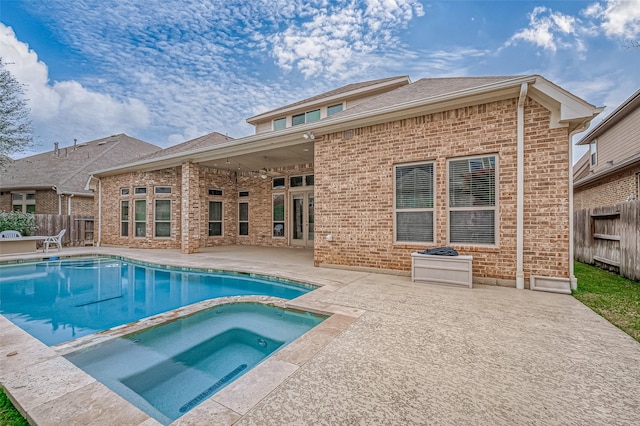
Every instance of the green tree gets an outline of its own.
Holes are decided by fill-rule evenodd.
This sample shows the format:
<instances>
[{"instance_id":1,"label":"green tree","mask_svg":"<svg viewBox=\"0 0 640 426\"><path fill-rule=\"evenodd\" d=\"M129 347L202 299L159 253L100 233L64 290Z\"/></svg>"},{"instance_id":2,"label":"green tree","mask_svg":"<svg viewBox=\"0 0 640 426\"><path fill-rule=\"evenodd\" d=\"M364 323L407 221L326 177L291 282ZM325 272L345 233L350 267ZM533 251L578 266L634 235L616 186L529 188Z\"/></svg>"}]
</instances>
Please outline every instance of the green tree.
<instances>
[{"instance_id":1,"label":"green tree","mask_svg":"<svg viewBox=\"0 0 640 426\"><path fill-rule=\"evenodd\" d=\"M30 111L24 98L24 88L6 68L0 56L0 166L9 160L9 156L15 153L22 152L33 143L33 129L30 118Z\"/></svg>"}]
</instances>

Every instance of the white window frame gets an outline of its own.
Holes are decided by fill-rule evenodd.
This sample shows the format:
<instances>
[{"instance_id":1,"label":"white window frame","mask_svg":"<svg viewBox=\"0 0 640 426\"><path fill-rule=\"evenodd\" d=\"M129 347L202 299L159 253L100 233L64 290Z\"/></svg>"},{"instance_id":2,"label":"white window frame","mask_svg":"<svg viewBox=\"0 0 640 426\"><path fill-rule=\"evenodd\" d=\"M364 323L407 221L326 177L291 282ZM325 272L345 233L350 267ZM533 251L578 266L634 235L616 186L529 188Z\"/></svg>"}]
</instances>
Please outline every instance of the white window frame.
<instances>
[{"instance_id":1,"label":"white window frame","mask_svg":"<svg viewBox=\"0 0 640 426\"><path fill-rule=\"evenodd\" d=\"M281 118L274 119L272 123L272 130L276 131L277 130L282 130L287 128L287 117L279 117ZM280 128L276 128L276 122L281 122L284 121L284 127Z\"/></svg>"},{"instance_id":2,"label":"white window frame","mask_svg":"<svg viewBox=\"0 0 640 426\"><path fill-rule=\"evenodd\" d=\"M208 207L209 208L208 215L208 237L215 238L219 238L224 236L224 203L222 199L213 199L209 200ZM220 203L220 211L221 215L220 219L212 220L211 217L211 203ZM210 228L211 223L220 223L220 235L211 235L211 226Z\"/></svg>"},{"instance_id":3,"label":"white window frame","mask_svg":"<svg viewBox=\"0 0 640 426\"><path fill-rule=\"evenodd\" d=\"M285 238L286 230L286 193L282 192L272 193L272 238ZM276 220L275 215L275 197L282 197L283 215L282 220ZM281 233L278 235L276 235L276 226L282 225Z\"/></svg>"},{"instance_id":4,"label":"white window frame","mask_svg":"<svg viewBox=\"0 0 640 426\"><path fill-rule=\"evenodd\" d=\"M589 147L589 152L590 166L592 167L596 166L598 161L597 157L597 140L594 140L590 142Z\"/></svg>"},{"instance_id":5,"label":"white window frame","mask_svg":"<svg viewBox=\"0 0 640 426\"><path fill-rule=\"evenodd\" d=\"M28 206L33 206L34 212L30 212L35 214L36 196L36 190L27 190L29 191L17 192L11 192L11 207L12 211L19 211L25 213L27 213ZM20 210L16 210L16 206L20 206ZM34 197L29 198L30 194ZM21 198L17 198L18 194Z\"/></svg>"},{"instance_id":6,"label":"white window frame","mask_svg":"<svg viewBox=\"0 0 640 426\"><path fill-rule=\"evenodd\" d=\"M134 234L134 238L146 238L147 234L147 204L146 199L142 199L138 198L139 199L134 199L134 213L133 218L134 228L133 230ZM144 220L136 220L136 213L137 211L136 206L140 204L144 204ZM144 235L137 235L137 224L141 223L144 224Z\"/></svg>"},{"instance_id":7,"label":"white window frame","mask_svg":"<svg viewBox=\"0 0 640 426\"><path fill-rule=\"evenodd\" d=\"M250 219L249 208L249 204L248 200L246 201L239 201L238 204L238 236L243 237L248 237L249 235L249 223ZM247 206L247 216L246 220L241 220L240 215L240 209L242 204L246 204ZM247 233L245 234L241 234L241 224L246 222L247 226Z\"/></svg>"},{"instance_id":8,"label":"white window frame","mask_svg":"<svg viewBox=\"0 0 640 426\"><path fill-rule=\"evenodd\" d=\"M171 199L167 198L155 198L153 203L154 213L153 220L154 218L154 238L160 238L162 239L167 238L171 238L171 232L172 210L172 204ZM164 202L162 203L168 202L169 206L169 219L159 220L157 216L158 212L158 202ZM157 235L158 223L166 224L167 222L169 225L169 235L163 235L161 236Z\"/></svg>"},{"instance_id":9,"label":"white window frame","mask_svg":"<svg viewBox=\"0 0 640 426\"><path fill-rule=\"evenodd\" d=\"M129 237L130 219L130 208L131 204L129 199L121 199L120 202L120 237L124 237L127 238ZM127 217L125 221L123 218L123 204L127 202L127 209L126 207ZM126 224L127 228L127 232L126 235L123 235L123 225Z\"/></svg>"},{"instance_id":10,"label":"white window frame","mask_svg":"<svg viewBox=\"0 0 640 426\"><path fill-rule=\"evenodd\" d=\"M435 161L420 161L422 162L417 162L397 164L393 166L393 238L394 244L422 244L435 242L436 218L435 210L437 194L436 181L436 166ZM432 165L433 169L433 179L432 183L433 193L433 198L432 207L406 208L397 208L397 185L396 176L398 168L427 165L428 164ZM398 240L398 220L397 222L398 213L409 213L412 212L431 212L432 216L432 241L418 241Z\"/></svg>"},{"instance_id":11,"label":"white window frame","mask_svg":"<svg viewBox=\"0 0 640 426\"><path fill-rule=\"evenodd\" d=\"M447 195L446 201L447 211L447 243L450 244L472 246L488 246L493 247L498 246L499 232L500 227L499 218L499 157L497 153L488 153L488 154L472 156L451 158L447 158L447 175L446 179ZM459 207L451 207L450 189L450 163L453 161L467 161L476 159L484 161L484 159L490 160L492 156L494 160L494 206L489 206L485 205L481 206ZM494 241L491 243L451 241L451 211L493 211L493 227Z\"/></svg>"}]
</instances>

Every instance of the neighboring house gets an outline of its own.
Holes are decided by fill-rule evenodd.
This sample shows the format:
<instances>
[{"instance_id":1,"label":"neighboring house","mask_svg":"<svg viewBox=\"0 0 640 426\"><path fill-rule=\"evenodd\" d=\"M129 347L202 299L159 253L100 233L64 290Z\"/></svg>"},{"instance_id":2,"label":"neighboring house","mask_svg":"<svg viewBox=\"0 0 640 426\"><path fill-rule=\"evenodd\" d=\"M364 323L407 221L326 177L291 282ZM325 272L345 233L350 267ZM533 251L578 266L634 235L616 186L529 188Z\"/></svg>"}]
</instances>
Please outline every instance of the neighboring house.
<instances>
[{"instance_id":1,"label":"neighboring house","mask_svg":"<svg viewBox=\"0 0 640 426\"><path fill-rule=\"evenodd\" d=\"M119 134L104 138L61 148L55 142L54 150L9 162L4 169L0 171L0 211L18 211L41 214L70 214L84 216L94 216L94 193L84 188L91 171L99 168L112 167L160 150L159 147L123 134Z\"/></svg>"},{"instance_id":2,"label":"neighboring house","mask_svg":"<svg viewBox=\"0 0 640 426\"><path fill-rule=\"evenodd\" d=\"M571 135L586 128L601 110L537 75L518 76L421 79L413 83L405 76L350 85L247 119L256 129L256 134L235 140L222 140L205 147L161 151L150 158L96 172L86 185L97 192L99 232L96 236L97 244L146 248L178 248L184 253L195 253L205 247L229 244L313 248L315 265L408 272L411 267L411 253L431 247L452 246L462 254L473 255L474 282L526 287L565 292L576 285L572 267L571 190Z\"/></svg>"},{"instance_id":3,"label":"neighboring house","mask_svg":"<svg viewBox=\"0 0 640 426\"><path fill-rule=\"evenodd\" d=\"M574 210L589 208L607 206L640 199L640 90L638 90L602 121L579 140L578 145L588 145L589 149L574 166Z\"/></svg>"}]
</instances>

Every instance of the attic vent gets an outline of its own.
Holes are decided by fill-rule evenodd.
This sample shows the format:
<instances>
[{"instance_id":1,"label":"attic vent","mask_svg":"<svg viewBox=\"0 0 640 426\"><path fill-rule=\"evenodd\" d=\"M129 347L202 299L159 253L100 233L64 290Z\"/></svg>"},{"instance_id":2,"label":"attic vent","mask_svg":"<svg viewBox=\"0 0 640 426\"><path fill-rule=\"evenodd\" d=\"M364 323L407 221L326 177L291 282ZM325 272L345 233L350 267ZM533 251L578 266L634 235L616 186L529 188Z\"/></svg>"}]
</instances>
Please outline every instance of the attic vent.
<instances>
[{"instance_id":1,"label":"attic vent","mask_svg":"<svg viewBox=\"0 0 640 426\"><path fill-rule=\"evenodd\" d=\"M104 145L108 142L104 141L101 141L103 142L99 142L97 145L101 146L99 145Z\"/></svg>"}]
</instances>

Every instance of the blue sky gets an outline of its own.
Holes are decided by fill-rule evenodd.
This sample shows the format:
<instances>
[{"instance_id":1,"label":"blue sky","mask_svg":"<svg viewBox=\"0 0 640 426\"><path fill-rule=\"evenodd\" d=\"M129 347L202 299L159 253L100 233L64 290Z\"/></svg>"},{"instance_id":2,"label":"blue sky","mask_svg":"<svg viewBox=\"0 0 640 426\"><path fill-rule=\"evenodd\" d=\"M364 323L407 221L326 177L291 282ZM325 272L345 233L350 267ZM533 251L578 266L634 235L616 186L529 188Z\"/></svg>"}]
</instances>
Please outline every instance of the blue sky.
<instances>
[{"instance_id":1,"label":"blue sky","mask_svg":"<svg viewBox=\"0 0 640 426\"><path fill-rule=\"evenodd\" d=\"M627 48L640 40L640 0L544 1L454 1L368 0L362 1L196 0L2 0L0 7L0 56L17 79L27 85L27 96L36 133L36 145L28 154L51 150L55 141L65 146L122 132L164 147L215 131L238 138L252 133L246 117L349 83L397 75L409 75L413 81L426 77L540 74L596 106L607 106L603 117L640 87L640 48Z\"/></svg>"}]
</instances>

